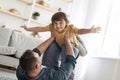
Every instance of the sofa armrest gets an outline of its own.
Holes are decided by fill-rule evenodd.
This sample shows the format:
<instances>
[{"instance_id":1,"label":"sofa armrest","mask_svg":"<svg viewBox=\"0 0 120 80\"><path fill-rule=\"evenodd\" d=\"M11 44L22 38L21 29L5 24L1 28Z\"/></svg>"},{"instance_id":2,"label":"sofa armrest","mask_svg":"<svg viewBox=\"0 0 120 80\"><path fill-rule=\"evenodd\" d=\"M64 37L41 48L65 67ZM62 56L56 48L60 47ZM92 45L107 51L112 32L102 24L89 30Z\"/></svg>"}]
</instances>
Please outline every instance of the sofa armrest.
<instances>
[{"instance_id":1,"label":"sofa armrest","mask_svg":"<svg viewBox=\"0 0 120 80\"><path fill-rule=\"evenodd\" d=\"M19 59L12 57L8 56L0 55L0 64L3 65L14 68L16 69L19 63Z\"/></svg>"}]
</instances>

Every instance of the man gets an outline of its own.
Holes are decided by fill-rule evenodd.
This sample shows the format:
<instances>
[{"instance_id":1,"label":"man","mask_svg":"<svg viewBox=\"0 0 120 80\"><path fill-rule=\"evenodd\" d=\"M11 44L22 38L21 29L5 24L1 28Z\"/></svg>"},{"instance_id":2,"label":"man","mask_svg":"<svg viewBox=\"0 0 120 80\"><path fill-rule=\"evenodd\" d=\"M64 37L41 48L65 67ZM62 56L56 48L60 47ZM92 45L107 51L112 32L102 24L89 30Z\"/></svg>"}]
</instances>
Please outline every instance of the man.
<instances>
[{"instance_id":1,"label":"man","mask_svg":"<svg viewBox=\"0 0 120 80\"><path fill-rule=\"evenodd\" d=\"M69 32L68 31L65 37L66 47L66 58L65 63L60 66L61 67L46 68L42 68L42 61L39 56L43 54L50 44L53 42L54 38L52 35L48 40L47 40L38 46L36 49L32 50L26 50L22 56L21 57L19 61L19 65L17 69L16 73L18 80L68 80L68 79L72 72L75 67L75 62L76 64L75 58L73 56L74 53L73 52L72 46L70 40L70 38L74 35Z\"/></svg>"}]
</instances>

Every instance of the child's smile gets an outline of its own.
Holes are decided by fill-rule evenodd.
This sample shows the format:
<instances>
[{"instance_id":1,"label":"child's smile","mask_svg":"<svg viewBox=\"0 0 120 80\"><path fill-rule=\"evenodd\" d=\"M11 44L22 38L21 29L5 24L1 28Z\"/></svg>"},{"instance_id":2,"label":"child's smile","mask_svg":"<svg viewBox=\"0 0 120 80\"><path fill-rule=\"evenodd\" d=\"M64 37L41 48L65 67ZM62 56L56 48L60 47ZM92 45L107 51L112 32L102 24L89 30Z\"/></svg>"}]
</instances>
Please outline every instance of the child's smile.
<instances>
[{"instance_id":1,"label":"child's smile","mask_svg":"<svg viewBox=\"0 0 120 80\"><path fill-rule=\"evenodd\" d=\"M63 31L66 25L66 23L64 19L63 19L59 21L55 21L53 24L55 30L59 32Z\"/></svg>"}]
</instances>

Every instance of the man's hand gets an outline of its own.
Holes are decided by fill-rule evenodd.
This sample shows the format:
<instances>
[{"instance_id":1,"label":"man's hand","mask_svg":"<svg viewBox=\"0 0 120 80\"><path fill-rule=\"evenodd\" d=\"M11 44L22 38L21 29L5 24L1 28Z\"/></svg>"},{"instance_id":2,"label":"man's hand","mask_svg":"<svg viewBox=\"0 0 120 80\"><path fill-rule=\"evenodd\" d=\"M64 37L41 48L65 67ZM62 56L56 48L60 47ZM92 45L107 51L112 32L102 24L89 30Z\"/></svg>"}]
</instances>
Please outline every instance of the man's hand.
<instances>
[{"instance_id":1,"label":"man's hand","mask_svg":"<svg viewBox=\"0 0 120 80\"><path fill-rule=\"evenodd\" d=\"M75 35L70 31L66 31L68 32L65 34L65 39L68 43L69 40L70 43L70 39Z\"/></svg>"},{"instance_id":2,"label":"man's hand","mask_svg":"<svg viewBox=\"0 0 120 80\"><path fill-rule=\"evenodd\" d=\"M90 29L90 33L99 33L100 30L101 32L101 27L97 26L99 27L95 27L95 25L93 25Z\"/></svg>"},{"instance_id":3,"label":"man's hand","mask_svg":"<svg viewBox=\"0 0 120 80\"><path fill-rule=\"evenodd\" d=\"M50 44L54 41L54 37L51 37L49 38L42 43L36 48L40 50L39 51L42 53L40 54L44 54L44 53Z\"/></svg>"},{"instance_id":4,"label":"man's hand","mask_svg":"<svg viewBox=\"0 0 120 80\"><path fill-rule=\"evenodd\" d=\"M51 31L51 38L52 36L55 40L55 30L52 26Z\"/></svg>"},{"instance_id":5,"label":"man's hand","mask_svg":"<svg viewBox=\"0 0 120 80\"><path fill-rule=\"evenodd\" d=\"M72 55L73 57L74 54L72 46L70 40L74 35L71 31L68 31L65 35L66 47L66 55Z\"/></svg>"}]
</instances>

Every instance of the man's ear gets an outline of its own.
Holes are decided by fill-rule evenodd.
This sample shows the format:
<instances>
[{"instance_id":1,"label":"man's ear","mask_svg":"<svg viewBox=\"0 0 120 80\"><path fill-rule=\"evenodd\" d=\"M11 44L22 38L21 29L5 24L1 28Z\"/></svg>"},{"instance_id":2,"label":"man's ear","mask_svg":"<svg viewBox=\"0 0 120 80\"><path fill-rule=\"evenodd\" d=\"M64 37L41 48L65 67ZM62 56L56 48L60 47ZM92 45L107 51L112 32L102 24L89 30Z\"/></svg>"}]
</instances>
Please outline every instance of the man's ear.
<instances>
[{"instance_id":1,"label":"man's ear","mask_svg":"<svg viewBox=\"0 0 120 80\"><path fill-rule=\"evenodd\" d=\"M40 64L37 63L35 66L35 69L38 69L40 65Z\"/></svg>"}]
</instances>

